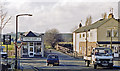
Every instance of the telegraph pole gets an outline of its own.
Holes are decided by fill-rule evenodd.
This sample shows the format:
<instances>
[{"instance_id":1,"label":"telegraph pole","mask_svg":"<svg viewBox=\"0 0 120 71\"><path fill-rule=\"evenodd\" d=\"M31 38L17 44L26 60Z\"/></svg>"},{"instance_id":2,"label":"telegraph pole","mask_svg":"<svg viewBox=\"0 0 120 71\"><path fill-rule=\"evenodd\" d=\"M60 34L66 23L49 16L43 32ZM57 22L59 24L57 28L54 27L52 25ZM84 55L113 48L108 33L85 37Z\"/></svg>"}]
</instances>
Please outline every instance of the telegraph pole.
<instances>
[{"instance_id":1,"label":"telegraph pole","mask_svg":"<svg viewBox=\"0 0 120 71\"><path fill-rule=\"evenodd\" d=\"M111 31L111 40L110 44L111 44L110 48L112 49L112 28Z\"/></svg>"},{"instance_id":2,"label":"telegraph pole","mask_svg":"<svg viewBox=\"0 0 120 71\"><path fill-rule=\"evenodd\" d=\"M87 55L87 30L86 32L86 57Z\"/></svg>"}]
</instances>

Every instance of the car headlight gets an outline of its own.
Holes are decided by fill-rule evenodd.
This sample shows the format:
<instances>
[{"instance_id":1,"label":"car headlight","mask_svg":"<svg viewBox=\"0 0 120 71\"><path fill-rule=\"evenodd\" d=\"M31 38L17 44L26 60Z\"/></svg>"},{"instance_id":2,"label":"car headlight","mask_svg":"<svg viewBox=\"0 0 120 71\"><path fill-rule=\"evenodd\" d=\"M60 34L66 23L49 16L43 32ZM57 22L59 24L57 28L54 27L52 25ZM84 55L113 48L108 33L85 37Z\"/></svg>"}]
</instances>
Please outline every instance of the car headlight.
<instances>
[{"instance_id":1,"label":"car headlight","mask_svg":"<svg viewBox=\"0 0 120 71\"><path fill-rule=\"evenodd\" d=\"M113 59L110 59L110 61L113 61Z\"/></svg>"},{"instance_id":2,"label":"car headlight","mask_svg":"<svg viewBox=\"0 0 120 71\"><path fill-rule=\"evenodd\" d=\"M95 58L95 61L99 61L99 59L97 58Z\"/></svg>"},{"instance_id":3,"label":"car headlight","mask_svg":"<svg viewBox=\"0 0 120 71\"><path fill-rule=\"evenodd\" d=\"M96 60L99 61L98 57Z\"/></svg>"}]
</instances>

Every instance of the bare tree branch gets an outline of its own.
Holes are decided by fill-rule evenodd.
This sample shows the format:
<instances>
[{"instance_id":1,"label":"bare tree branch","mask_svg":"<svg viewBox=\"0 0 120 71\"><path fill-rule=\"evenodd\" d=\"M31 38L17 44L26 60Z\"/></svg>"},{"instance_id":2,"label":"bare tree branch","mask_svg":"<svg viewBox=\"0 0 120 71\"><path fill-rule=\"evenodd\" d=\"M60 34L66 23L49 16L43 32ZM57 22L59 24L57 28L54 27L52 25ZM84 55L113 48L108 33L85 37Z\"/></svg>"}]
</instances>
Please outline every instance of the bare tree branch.
<instances>
[{"instance_id":1,"label":"bare tree branch","mask_svg":"<svg viewBox=\"0 0 120 71\"><path fill-rule=\"evenodd\" d=\"M7 17L7 12L4 7L6 6L2 6L5 4L3 3L4 4L0 3L0 29L2 30L5 26L10 20L12 17L10 16L11 17Z\"/></svg>"},{"instance_id":2,"label":"bare tree branch","mask_svg":"<svg viewBox=\"0 0 120 71\"><path fill-rule=\"evenodd\" d=\"M86 18L85 26L90 25L92 22L92 17L90 16Z\"/></svg>"},{"instance_id":3,"label":"bare tree branch","mask_svg":"<svg viewBox=\"0 0 120 71\"><path fill-rule=\"evenodd\" d=\"M107 13L106 12L102 14L102 18L105 19L107 18Z\"/></svg>"},{"instance_id":4,"label":"bare tree branch","mask_svg":"<svg viewBox=\"0 0 120 71\"><path fill-rule=\"evenodd\" d=\"M3 13L3 17L1 17L1 25L2 23L1 27L2 26L7 14L7 11L4 15Z\"/></svg>"},{"instance_id":5,"label":"bare tree branch","mask_svg":"<svg viewBox=\"0 0 120 71\"><path fill-rule=\"evenodd\" d=\"M2 29L3 29L8 22L9 22L12 17L13 16L9 17L7 21L3 24Z\"/></svg>"}]
</instances>

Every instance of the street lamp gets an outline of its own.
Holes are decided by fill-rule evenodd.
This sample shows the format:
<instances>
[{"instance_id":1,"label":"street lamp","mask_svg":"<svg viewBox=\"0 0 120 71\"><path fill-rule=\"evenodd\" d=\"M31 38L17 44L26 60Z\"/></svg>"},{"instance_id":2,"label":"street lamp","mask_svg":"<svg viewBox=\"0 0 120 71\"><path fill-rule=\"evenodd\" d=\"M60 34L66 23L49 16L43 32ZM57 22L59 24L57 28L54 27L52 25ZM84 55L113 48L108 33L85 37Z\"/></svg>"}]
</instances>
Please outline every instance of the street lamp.
<instances>
[{"instance_id":1,"label":"street lamp","mask_svg":"<svg viewBox=\"0 0 120 71\"><path fill-rule=\"evenodd\" d=\"M32 14L18 14L20 15L16 15L16 38L15 42L17 43L17 39L18 29L18 17L21 16L32 16ZM15 69L17 69L17 45L15 48Z\"/></svg>"}]
</instances>

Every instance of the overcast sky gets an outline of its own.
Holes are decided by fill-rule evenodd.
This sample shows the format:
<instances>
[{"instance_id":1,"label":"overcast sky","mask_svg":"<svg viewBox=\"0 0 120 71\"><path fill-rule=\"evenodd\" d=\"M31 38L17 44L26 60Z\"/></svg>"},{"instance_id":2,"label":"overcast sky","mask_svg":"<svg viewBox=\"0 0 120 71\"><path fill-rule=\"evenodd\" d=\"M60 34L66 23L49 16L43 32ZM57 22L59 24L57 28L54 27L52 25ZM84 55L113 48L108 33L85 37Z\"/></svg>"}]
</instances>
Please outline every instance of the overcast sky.
<instances>
[{"instance_id":1,"label":"overcast sky","mask_svg":"<svg viewBox=\"0 0 120 71\"><path fill-rule=\"evenodd\" d=\"M84 25L86 18L87 17L91 15L92 17L92 21L93 23L103 17L100 15L106 12L107 14L107 16L110 12L110 8L113 8L113 11L115 18L118 18L118 1L120 0L96 0L98 1L94 0L2 0L2 2L6 2L5 4L5 8L8 12L8 16L12 16L10 23L9 22L3 30L3 33L14 32L15 32L15 19L16 15L21 14L30 14L34 15L32 17L26 16L19 17L19 31L22 32L27 32L31 30L31 31L40 33L41 32L45 32L47 30L54 28L58 29L59 31L63 33L67 33L71 32L71 31L74 27L78 26L81 20L82 20L82 24Z\"/></svg>"}]
</instances>

